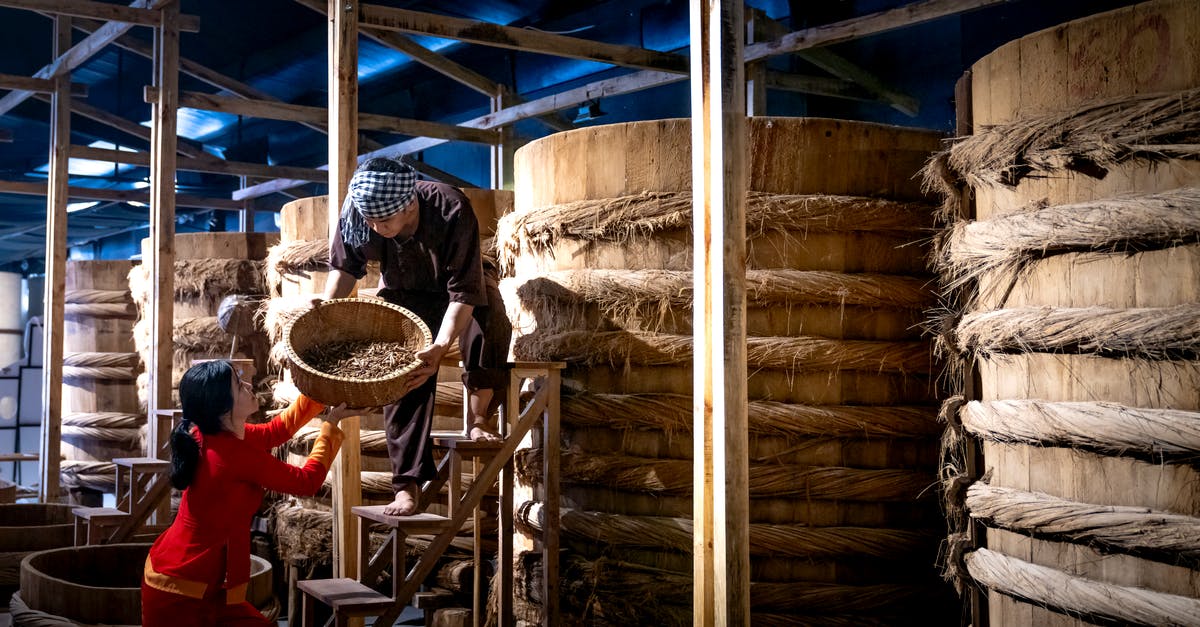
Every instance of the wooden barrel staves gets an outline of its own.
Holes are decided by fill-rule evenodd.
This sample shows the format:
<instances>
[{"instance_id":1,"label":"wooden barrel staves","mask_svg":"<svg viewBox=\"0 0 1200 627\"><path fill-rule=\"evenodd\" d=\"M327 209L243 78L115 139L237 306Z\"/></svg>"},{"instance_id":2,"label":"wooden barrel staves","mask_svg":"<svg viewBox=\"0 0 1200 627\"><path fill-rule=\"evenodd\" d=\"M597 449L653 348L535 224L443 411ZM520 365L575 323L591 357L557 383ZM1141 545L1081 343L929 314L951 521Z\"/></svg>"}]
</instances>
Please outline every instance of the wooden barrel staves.
<instances>
[{"instance_id":1,"label":"wooden barrel staves","mask_svg":"<svg viewBox=\"0 0 1200 627\"><path fill-rule=\"evenodd\" d=\"M21 562L20 591L13 599L11 610L14 625L78 624L141 625L141 584L143 568L151 544L133 543L56 548L30 554ZM272 588L272 569L270 563L256 556L251 556L251 579L247 587L247 600L272 621L279 614L279 605Z\"/></svg>"},{"instance_id":2,"label":"wooden barrel staves","mask_svg":"<svg viewBox=\"0 0 1200 627\"><path fill-rule=\"evenodd\" d=\"M1008 43L974 64L968 77L975 134L960 140L930 164L926 179L943 187L951 223L938 256L942 277L962 305L942 345L978 369L978 391L946 405L950 457L963 457L964 435L982 449L986 478L961 465L953 482L963 487L950 510L968 515L954 520L957 573L985 588L991 624L1200 624L1200 480L1194 463L1200 446L1200 220L1200 51L1200 4L1186 0L1165 0L1145 3L1072 22ZM976 197L974 217L957 203L970 190Z\"/></svg>"},{"instance_id":3,"label":"wooden barrel staves","mask_svg":"<svg viewBox=\"0 0 1200 627\"><path fill-rule=\"evenodd\" d=\"M74 517L72 513L73 505L61 504L23 504L0 504L0 605L6 606L13 593L19 588L20 561L30 553L48 549L69 546L74 542Z\"/></svg>"},{"instance_id":4,"label":"wooden barrel staves","mask_svg":"<svg viewBox=\"0 0 1200 627\"><path fill-rule=\"evenodd\" d=\"M136 379L141 369L135 347L133 329L136 313L127 278L135 262L119 261L77 261L68 263L66 276L64 344L61 483L84 502L95 503L97 492L111 492L114 488L114 475L110 459L141 455L140 430L145 423L145 415L138 403Z\"/></svg>"},{"instance_id":5,"label":"wooden barrel staves","mask_svg":"<svg viewBox=\"0 0 1200 627\"><path fill-rule=\"evenodd\" d=\"M914 242L927 239L935 211L912 178L941 140L934 132L824 119L754 118L749 121L747 256L752 610L755 622L804 622L818 615L849 622L898 620L919 605L933 624L958 615L933 566L941 522L934 492L938 428L931 349L915 327L935 298L927 285L926 249ZM516 155L517 208L500 225L501 262L514 275L501 285L514 323L517 359L566 361L565 387L580 390L563 398L562 516L563 559L562 605L565 616L603 616L615 625L691 623L692 424L690 123L685 119L591 127L554 135L526 145ZM518 457L518 551L531 549L541 522L538 486L540 451L524 450ZM517 557L518 591L538 576L535 553ZM524 619L538 620L538 602L520 591L517 610Z\"/></svg>"},{"instance_id":6,"label":"wooden barrel staves","mask_svg":"<svg viewBox=\"0 0 1200 627\"><path fill-rule=\"evenodd\" d=\"M264 271L267 248L278 241L278 234L269 233L220 232L179 234L175 235L174 312L174 345L172 389L177 390L179 379L195 359L228 358L253 359L256 365L255 386L261 397L264 389L269 390L267 359L268 346L265 334L260 330L236 338L222 329L218 321L218 312L222 301L230 295L263 296L267 293ZM135 338L143 364L148 362L150 334L146 312L149 297L147 269L142 265L130 273L130 286L141 313L135 329ZM139 393L144 406L148 380L144 375L139 381ZM142 242L144 256L148 258L149 239Z\"/></svg>"}]
</instances>

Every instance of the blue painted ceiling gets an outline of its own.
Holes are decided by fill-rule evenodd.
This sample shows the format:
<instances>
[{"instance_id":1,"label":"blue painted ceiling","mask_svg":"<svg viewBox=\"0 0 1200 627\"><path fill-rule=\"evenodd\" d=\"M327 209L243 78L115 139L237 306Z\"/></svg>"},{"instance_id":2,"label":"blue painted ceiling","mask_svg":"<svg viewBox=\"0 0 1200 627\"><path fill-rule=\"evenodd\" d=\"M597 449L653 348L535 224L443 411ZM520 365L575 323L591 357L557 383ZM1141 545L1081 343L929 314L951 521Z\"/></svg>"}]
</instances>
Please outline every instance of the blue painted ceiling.
<instances>
[{"instance_id":1,"label":"blue painted ceiling","mask_svg":"<svg viewBox=\"0 0 1200 627\"><path fill-rule=\"evenodd\" d=\"M772 115L813 115L877 121L950 130L953 126L952 85L968 65L1006 41L1073 18L1133 3L1127 0L1015 0L1005 5L837 46L833 49L922 101L921 115L912 119L881 104L773 93L767 107ZM290 0L183 0L182 11L201 17L201 32L181 35L181 55L288 102L319 106L326 105L326 27L324 17ZM375 0L378 4L538 29L607 42L686 52L689 3L682 0L429 0ZM488 101L478 94L369 39L360 37L360 111L454 123L487 112ZM325 162L326 136L301 125L185 109L179 115L179 135L203 144L206 151L231 160L316 167ZM413 39L531 99L627 71L602 64L510 51L426 37ZM148 59L111 45L73 73L73 81L88 85L87 104L146 125L151 114L141 95L152 71ZM132 254L145 228L147 208L127 203L79 203L69 217L69 236L75 257L117 257ZM0 130L11 131L13 142L0 144L0 180L45 182L48 147L48 105L33 98L0 118ZM0 267L36 271L44 254L44 198L0 193ZM0 8L0 74L32 75L50 61L51 20L31 11ZM793 28L818 25L907 4L910 0L750 0L750 4ZM679 83L653 93L605 99L601 104L608 115L591 124L688 115L687 87ZM73 160L71 186L134 189L146 187L146 168ZM476 146L452 145L429 151L428 162L474 184L486 186L486 150ZM75 114L72 119L72 144L146 150L147 142ZM180 193L225 198L239 185L237 177L180 172L177 180ZM180 230L231 228L230 213L180 208ZM546 124L531 120L517 124L517 135L524 141L553 132ZM814 75L823 73L795 59L781 58L771 62L776 69ZM214 93L212 87L184 74L181 89ZM275 210L288 198L278 194L258 201L259 210ZM394 144L406 138L382 133L366 133L381 144ZM136 26L129 35L149 45L151 30ZM301 196L325 191L316 183L293 191ZM76 30L76 43L86 35ZM270 228L269 218L257 226Z\"/></svg>"}]
</instances>

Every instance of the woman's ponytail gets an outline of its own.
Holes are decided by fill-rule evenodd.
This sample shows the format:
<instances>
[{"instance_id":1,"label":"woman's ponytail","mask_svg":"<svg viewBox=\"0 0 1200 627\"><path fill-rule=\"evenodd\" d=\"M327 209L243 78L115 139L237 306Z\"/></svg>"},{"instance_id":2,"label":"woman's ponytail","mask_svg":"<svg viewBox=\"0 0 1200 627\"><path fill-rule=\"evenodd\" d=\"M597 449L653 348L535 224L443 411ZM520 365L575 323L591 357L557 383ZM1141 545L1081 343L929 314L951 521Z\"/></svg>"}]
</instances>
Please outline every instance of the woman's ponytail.
<instances>
[{"instance_id":1,"label":"woman's ponytail","mask_svg":"<svg viewBox=\"0 0 1200 627\"><path fill-rule=\"evenodd\" d=\"M175 489L182 490L190 485L194 477L199 460L200 450L199 444L192 433L193 426L190 420L184 419L171 431L170 442L172 453L172 465L170 473L170 480Z\"/></svg>"}]
</instances>

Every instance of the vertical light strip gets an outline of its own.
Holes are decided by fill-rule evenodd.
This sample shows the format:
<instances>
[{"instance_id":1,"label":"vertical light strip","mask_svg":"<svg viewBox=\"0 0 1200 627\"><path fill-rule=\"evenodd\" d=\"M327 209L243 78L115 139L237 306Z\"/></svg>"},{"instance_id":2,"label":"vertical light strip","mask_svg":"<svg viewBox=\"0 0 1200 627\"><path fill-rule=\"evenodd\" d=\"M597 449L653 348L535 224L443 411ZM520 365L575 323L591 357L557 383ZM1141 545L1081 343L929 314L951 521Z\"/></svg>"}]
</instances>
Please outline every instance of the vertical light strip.
<instances>
[{"instance_id":1,"label":"vertical light strip","mask_svg":"<svg viewBox=\"0 0 1200 627\"><path fill-rule=\"evenodd\" d=\"M744 35L741 3L724 0L695 0L691 12L691 82L692 86L694 346L693 378L694 440L694 623L698 625L749 625L747 406L745 350L745 88L742 55Z\"/></svg>"}]
</instances>

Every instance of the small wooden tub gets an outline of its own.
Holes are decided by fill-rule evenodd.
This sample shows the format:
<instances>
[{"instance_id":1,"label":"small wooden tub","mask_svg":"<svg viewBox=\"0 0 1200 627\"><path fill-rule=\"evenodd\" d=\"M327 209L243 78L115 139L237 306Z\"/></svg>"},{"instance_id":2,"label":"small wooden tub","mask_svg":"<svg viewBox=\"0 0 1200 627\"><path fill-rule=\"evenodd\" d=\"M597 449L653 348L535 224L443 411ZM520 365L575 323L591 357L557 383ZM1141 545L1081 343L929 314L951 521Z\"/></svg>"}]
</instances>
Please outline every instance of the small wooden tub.
<instances>
[{"instance_id":1,"label":"small wooden tub","mask_svg":"<svg viewBox=\"0 0 1200 627\"><path fill-rule=\"evenodd\" d=\"M29 609L60 617L74 623L120 625L139 625L141 621L141 585L144 563L151 544L113 544L51 549L28 555L21 563L20 580L20 597ZM247 598L255 607L262 608L273 605L272 568L269 562L256 556L251 556L251 580L247 589ZM13 614L13 625L26 624L20 612Z\"/></svg>"},{"instance_id":2,"label":"small wooden tub","mask_svg":"<svg viewBox=\"0 0 1200 627\"><path fill-rule=\"evenodd\" d=\"M74 506L65 504L0 504L0 607L6 607L11 596L19 586L20 563L25 556L32 552L73 545L73 519L71 511Z\"/></svg>"}]
</instances>

